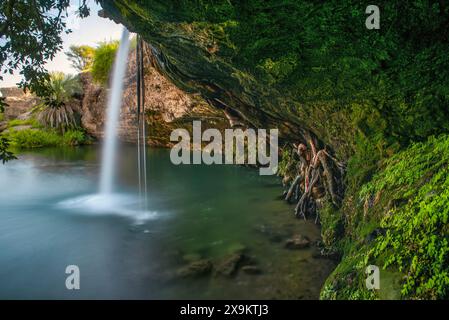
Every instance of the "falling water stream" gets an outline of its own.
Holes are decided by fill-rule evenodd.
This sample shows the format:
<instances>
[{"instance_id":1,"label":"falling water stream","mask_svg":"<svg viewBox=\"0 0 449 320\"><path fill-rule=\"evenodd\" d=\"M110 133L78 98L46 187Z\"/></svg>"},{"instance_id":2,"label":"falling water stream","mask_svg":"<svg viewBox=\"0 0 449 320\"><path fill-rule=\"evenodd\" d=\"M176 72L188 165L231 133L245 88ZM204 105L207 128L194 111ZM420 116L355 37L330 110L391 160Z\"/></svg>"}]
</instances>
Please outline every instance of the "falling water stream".
<instances>
[{"instance_id":1,"label":"falling water stream","mask_svg":"<svg viewBox=\"0 0 449 320\"><path fill-rule=\"evenodd\" d=\"M117 189L115 178L119 170L117 169L118 139L117 133L123 94L124 78L127 69L130 44L128 29L124 28L122 34L119 48L115 58L112 75L112 85L109 92L106 119L105 135L103 144L100 171L99 193L85 195L61 201L58 205L63 208L71 210L81 210L92 215L115 215L131 217L140 221L154 218L157 213L146 211L147 204L142 202L147 200L146 196L142 197L142 191L138 197L132 192L124 193ZM145 147L142 151L139 143L138 149L140 153L146 153ZM142 168L146 168L145 157L142 158L144 162ZM139 164L139 178L141 173ZM141 190L140 181L139 183L139 190ZM145 130L141 135L145 136ZM146 175L146 169L142 173ZM146 176L142 178L146 181Z\"/></svg>"},{"instance_id":2,"label":"falling water stream","mask_svg":"<svg viewBox=\"0 0 449 320\"><path fill-rule=\"evenodd\" d=\"M124 78L127 65L127 61L130 43L128 30L124 27L119 47L114 64L112 78L112 86L109 93L104 143L103 147L100 182L100 194L109 194L113 191L114 173L114 169L116 161L117 147L117 126L120 114L120 108L122 100Z\"/></svg>"}]
</instances>

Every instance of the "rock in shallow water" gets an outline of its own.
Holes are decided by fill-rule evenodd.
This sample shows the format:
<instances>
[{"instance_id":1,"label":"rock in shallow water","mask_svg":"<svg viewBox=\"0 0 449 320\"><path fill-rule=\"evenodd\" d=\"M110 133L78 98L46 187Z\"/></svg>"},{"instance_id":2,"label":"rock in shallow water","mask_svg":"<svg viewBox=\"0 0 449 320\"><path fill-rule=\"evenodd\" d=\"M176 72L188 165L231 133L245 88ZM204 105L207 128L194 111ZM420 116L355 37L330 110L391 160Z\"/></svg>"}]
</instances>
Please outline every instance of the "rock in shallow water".
<instances>
[{"instance_id":1,"label":"rock in shallow water","mask_svg":"<svg viewBox=\"0 0 449 320\"><path fill-rule=\"evenodd\" d=\"M198 277L208 275L211 271L213 266L211 261L207 259L202 259L204 260L200 260L192 262L186 266L179 269L176 273L177 277L185 278L190 277Z\"/></svg>"},{"instance_id":2,"label":"rock in shallow water","mask_svg":"<svg viewBox=\"0 0 449 320\"><path fill-rule=\"evenodd\" d=\"M305 236L300 235L296 235L290 239L288 239L285 243L284 247L287 249L291 249L291 250L308 248L310 245L310 239Z\"/></svg>"},{"instance_id":3,"label":"rock in shallow water","mask_svg":"<svg viewBox=\"0 0 449 320\"><path fill-rule=\"evenodd\" d=\"M229 277L233 276L237 272L238 268L243 261L245 260L245 256L242 254L236 253L224 258L224 259L215 266L215 270L217 275L221 275Z\"/></svg>"},{"instance_id":4,"label":"rock in shallow water","mask_svg":"<svg viewBox=\"0 0 449 320\"><path fill-rule=\"evenodd\" d=\"M259 267L252 265L246 265L248 266L243 266L241 269L244 273L252 275L257 275L262 273L261 269Z\"/></svg>"}]
</instances>

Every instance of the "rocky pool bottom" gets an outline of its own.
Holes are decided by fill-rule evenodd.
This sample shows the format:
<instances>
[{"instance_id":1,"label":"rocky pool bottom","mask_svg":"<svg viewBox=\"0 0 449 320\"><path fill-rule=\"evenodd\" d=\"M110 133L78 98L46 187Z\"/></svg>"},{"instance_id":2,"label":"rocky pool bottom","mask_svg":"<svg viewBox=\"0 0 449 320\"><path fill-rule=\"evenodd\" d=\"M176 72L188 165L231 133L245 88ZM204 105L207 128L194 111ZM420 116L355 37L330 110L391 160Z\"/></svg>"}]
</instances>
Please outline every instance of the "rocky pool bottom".
<instances>
[{"instance_id":1,"label":"rocky pool bottom","mask_svg":"<svg viewBox=\"0 0 449 320\"><path fill-rule=\"evenodd\" d=\"M193 299L316 299L325 280L335 267L335 262L319 256L320 229L312 222L294 218L292 207L279 199L281 191L279 178L258 175L258 170L237 166L171 165L168 150L154 149L147 150L149 194L145 203L139 200L136 147L131 145L122 145L117 166L117 188L112 196L97 195L100 153L97 146L73 148L42 149L21 154L18 160L0 166L0 180L2 184L0 195L0 298L51 298L74 299L82 298ZM77 265L80 270L80 290L67 290L65 285L67 265Z\"/></svg>"}]
</instances>

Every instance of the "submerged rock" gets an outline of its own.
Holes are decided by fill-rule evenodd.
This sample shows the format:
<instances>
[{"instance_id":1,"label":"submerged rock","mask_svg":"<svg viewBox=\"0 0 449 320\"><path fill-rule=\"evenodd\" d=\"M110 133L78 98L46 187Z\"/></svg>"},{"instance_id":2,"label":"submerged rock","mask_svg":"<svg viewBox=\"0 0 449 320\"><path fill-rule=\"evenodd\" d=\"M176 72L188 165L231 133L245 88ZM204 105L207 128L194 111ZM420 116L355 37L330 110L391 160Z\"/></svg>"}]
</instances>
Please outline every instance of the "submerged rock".
<instances>
[{"instance_id":1,"label":"submerged rock","mask_svg":"<svg viewBox=\"0 0 449 320\"><path fill-rule=\"evenodd\" d=\"M215 273L218 275L222 275L228 277L235 275L238 269L241 264L245 259L245 255L244 255L240 253L236 253L226 257L220 262L215 266Z\"/></svg>"},{"instance_id":2,"label":"submerged rock","mask_svg":"<svg viewBox=\"0 0 449 320\"><path fill-rule=\"evenodd\" d=\"M297 249L301 249L308 248L310 245L310 239L305 236L299 235L297 235L287 240L285 243L284 247L287 249L291 249L292 250Z\"/></svg>"},{"instance_id":3,"label":"submerged rock","mask_svg":"<svg viewBox=\"0 0 449 320\"><path fill-rule=\"evenodd\" d=\"M259 267L252 265L245 265L247 266L243 266L241 269L244 273L252 275L257 275L262 273L262 271Z\"/></svg>"},{"instance_id":4,"label":"submerged rock","mask_svg":"<svg viewBox=\"0 0 449 320\"><path fill-rule=\"evenodd\" d=\"M200 254L194 253L188 253L190 254L185 254L182 256L182 260L186 262L192 263L193 262L200 261L202 257L201 256Z\"/></svg>"},{"instance_id":5,"label":"submerged rock","mask_svg":"<svg viewBox=\"0 0 449 320\"><path fill-rule=\"evenodd\" d=\"M176 272L176 276L181 278L194 277L206 276L207 275L212 271L213 265L211 261L207 259L202 259L204 260L199 260L192 262L186 266L181 268Z\"/></svg>"}]
</instances>

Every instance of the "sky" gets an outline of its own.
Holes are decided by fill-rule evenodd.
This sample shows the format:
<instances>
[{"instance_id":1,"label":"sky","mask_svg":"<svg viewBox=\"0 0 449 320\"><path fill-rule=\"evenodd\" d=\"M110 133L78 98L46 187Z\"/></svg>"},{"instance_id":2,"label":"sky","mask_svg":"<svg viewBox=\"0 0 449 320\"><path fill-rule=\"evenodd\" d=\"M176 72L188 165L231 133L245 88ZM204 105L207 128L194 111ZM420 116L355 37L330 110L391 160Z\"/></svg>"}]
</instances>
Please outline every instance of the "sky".
<instances>
[{"instance_id":1,"label":"sky","mask_svg":"<svg viewBox=\"0 0 449 320\"><path fill-rule=\"evenodd\" d=\"M64 52L68 50L71 45L85 45L96 46L99 42L120 39L123 26L115 23L111 20L99 17L97 12L102 8L93 1L90 1L91 13L87 18L81 19L76 16L75 12L79 3L79 0L71 0L71 5L68 9L69 16L67 22L67 27L73 30L68 34L63 33L62 37L63 41L63 49L55 57L52 61L48 61L46 66L49 71L60 71L73 74L77 73L68 60ZM15 86L21 80L21 76L17 70L13 75L5 74L3 80L0 80L0 87L8 87Z\"/></svg>"}]
</instances>

